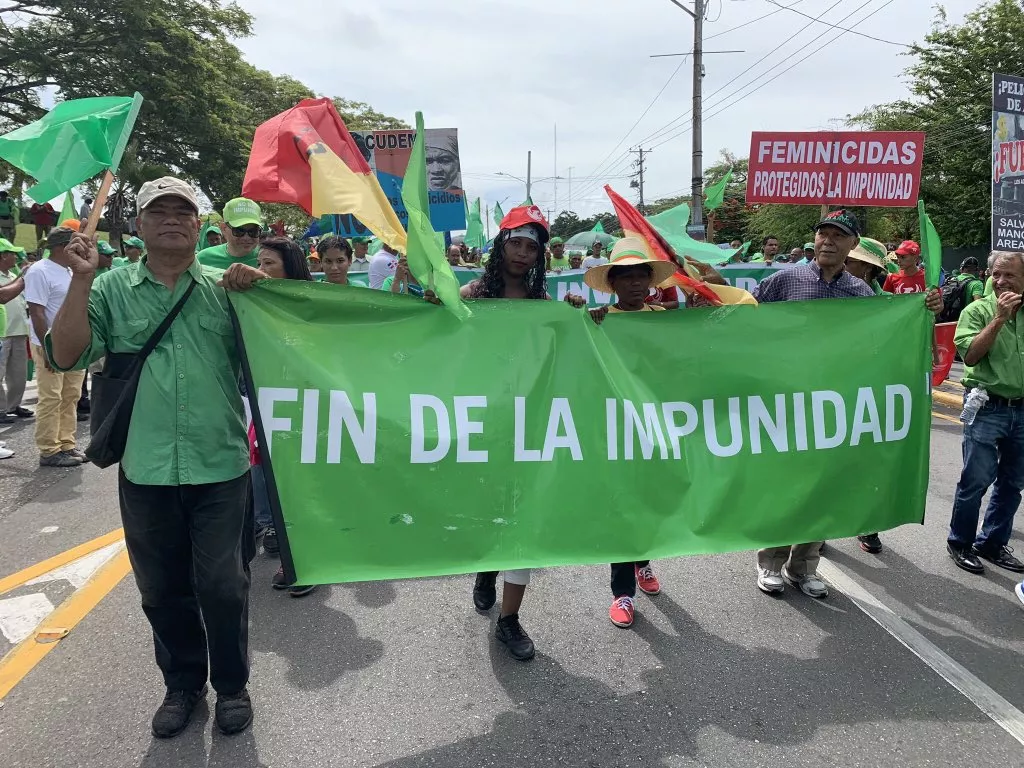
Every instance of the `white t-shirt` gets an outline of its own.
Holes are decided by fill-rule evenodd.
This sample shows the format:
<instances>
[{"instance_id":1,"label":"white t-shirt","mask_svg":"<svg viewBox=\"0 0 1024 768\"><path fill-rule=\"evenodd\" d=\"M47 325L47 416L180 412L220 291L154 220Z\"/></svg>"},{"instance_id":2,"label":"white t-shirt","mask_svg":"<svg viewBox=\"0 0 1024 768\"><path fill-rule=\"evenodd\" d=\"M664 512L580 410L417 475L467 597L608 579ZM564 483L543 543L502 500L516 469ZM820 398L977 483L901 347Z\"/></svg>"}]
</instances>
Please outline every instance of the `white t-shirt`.
<instances>
[{"instance_id":1,"label":"white t-shirt","mask_svg":"<svg viewBox=\"0 0 1024 768\"><path fill-rule=\"evenodd\" d=\"M27 314L27 307L23 292L3 306L6 311L7 322L5 331L1 330L4 336L23 336L29 333ZM18 278L14 274L0 272L0 286L6 286Z\"/></svg>"},{"instance_id":2,"label":"white t-shirt","mask_svg":"<svg viewBox=\"0 0 1024 768\"><path fill-rule=\"evenodd\" d=\"M360 273L369 271L370 262L366 259L353 258L349 270L351 272Z\"/></svg>"},{"instance_id":3,"label":"white t-shirt","mask_svg":"<svg viewBox=\"0 0 1024 768\"><path fill-rule=\"evenodd\" d=\"M581 268L585 270L597 266L598 266L610 263L607 257L597 257L589 256L582 260Z\"/></svg>"},{"instance_id":4,"label":"white t-shirt","mask_svg":"<svg viewBox=\"0 0 1024 768\"><path fill-rule=\"evenodd\" d=\"M369 263L368 274L368 284L371 289L379 290L388 276L395 276L397 265L399 259L398 255L389 253L383 249L373 256Z\"/></svg>"},{"instance_id":5,"label":"white t-shirt","mask_svg":"<svg viewBox=\"0 0 1024 768\"><path fill-rule=\"evenodd\" d=\"M69 269L59 265L48 259L43 259L31 267L25 275L25 299L28 304L37 304L45 307L45 316L48 328L52 327L55 318L66 297L71 281L71 273ZM34 327L30 324L31 343L41 346L42 342L37 336Z\"/></svg>"}]
</instances>

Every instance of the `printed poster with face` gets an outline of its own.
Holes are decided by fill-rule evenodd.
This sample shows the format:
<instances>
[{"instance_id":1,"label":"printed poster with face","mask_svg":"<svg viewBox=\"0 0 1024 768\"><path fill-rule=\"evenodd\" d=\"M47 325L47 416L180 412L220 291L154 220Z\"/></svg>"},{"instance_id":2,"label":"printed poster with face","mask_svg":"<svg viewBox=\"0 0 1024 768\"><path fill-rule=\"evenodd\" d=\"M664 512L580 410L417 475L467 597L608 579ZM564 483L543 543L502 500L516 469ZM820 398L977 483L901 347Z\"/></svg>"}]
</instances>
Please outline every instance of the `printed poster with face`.
<instances>
[{"instance_id":1,"label":"printed poster with face","mask_svg":"<svg viewBox=\"0 0 1024 768\"><path fill-rule=\"evenodd\" d=\"M991 246L992 250L1013 251L1024 251L1024 78L1000 74L993 74L992 137L992 201Z\"/></svg>"},{"instance_id":2,"label":"printed poster with face","mask_svg":"<svg viewBox=\"0 0 1024 768\"><path fill-rule=\"evenodd\" d=\"M465 193L461 176L457 129L425 129L427 177L431 224L436 232L466 229ZM375 173L382 188L403 225L407 227L408 216L401 197L402 185L416 135L413 129L351 132L360 150ZM347 237L373 235L354 216L346 214L333 217L337 233Z\"/></svg>"}]
</instances>

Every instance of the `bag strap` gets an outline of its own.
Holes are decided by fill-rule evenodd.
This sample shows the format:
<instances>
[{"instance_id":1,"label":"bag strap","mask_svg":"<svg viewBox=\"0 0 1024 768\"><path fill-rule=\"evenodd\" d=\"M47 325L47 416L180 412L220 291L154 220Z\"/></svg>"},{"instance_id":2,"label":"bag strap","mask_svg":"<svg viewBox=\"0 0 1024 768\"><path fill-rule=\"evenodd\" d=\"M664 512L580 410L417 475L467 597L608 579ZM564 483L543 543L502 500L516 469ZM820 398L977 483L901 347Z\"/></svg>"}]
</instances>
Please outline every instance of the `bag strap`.
<instances>
[{"instance_id":1,"label":"bag strap","mask_svg":"<svg viewBox=\"0 0 1024 768\"><path fill-rule=\"evenodd\" d=\"M160 325L147 341L137 354L138 363L141 365L159 343L174 320L179 315L197 284L194 278L182 297L169 312Z\"/></svg>"}]
</instances>

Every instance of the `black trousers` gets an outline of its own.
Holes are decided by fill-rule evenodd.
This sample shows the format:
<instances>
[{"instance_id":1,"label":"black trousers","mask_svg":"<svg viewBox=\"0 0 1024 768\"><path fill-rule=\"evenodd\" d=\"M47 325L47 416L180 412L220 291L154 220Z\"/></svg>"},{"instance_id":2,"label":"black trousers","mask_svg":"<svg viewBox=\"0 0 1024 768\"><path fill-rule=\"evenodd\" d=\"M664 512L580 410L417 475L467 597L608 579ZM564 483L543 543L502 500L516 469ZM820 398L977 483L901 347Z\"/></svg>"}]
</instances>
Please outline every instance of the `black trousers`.
<instances>
[{"instance_id":1,"label":"black trousers","mask_svg":"<svg viewBox=\"0 0 1024 768\"><path fill-rule=\"evenodd\" d=\"M645 567L649 565L650 560L611 564L611 590L615 598L624 596L635 597L636 593L636 580L635 567Z\"/></svg>"},{"instance_id":2,"label":"black trousers","mask_svg":"<svg viewBox=\"0 0 1024 768\"><path fill-rule=\"evenodd\" d=\"M156 660L168 689L199 690L209 680L218 694L235 694L247 685L249 673L248 640L249 554L255 547L251 510L249 472L229 481L199 485L167 486L132 484L119 469L119 499L127 549L142 600L142 606L153 630Z\"/></svg>"}]
</instances>

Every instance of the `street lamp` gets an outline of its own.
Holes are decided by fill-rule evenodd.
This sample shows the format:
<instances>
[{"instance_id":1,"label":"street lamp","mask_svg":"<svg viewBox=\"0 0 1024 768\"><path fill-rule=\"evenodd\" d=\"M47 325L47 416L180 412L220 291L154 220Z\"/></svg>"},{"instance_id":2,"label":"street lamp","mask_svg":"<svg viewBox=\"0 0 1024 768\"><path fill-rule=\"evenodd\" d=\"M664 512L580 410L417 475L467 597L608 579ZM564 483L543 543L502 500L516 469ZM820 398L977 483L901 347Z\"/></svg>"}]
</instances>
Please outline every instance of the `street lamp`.
<instances>
[{"instance_id":1,"label":"street lamp","mask_svg":"<svg viewBox=\"0 0 1024 768\"><path fill-rule=\"evenodd\" d=\"M531 195L531 190L532 184L556 180L564 180L565 177L557 176L545 177L537 179L525 179L509 173L503 172L496 172L496 175L514 179L522 183L526 186L526 197L529 199Z\"/></svg>"}]
</instances>

